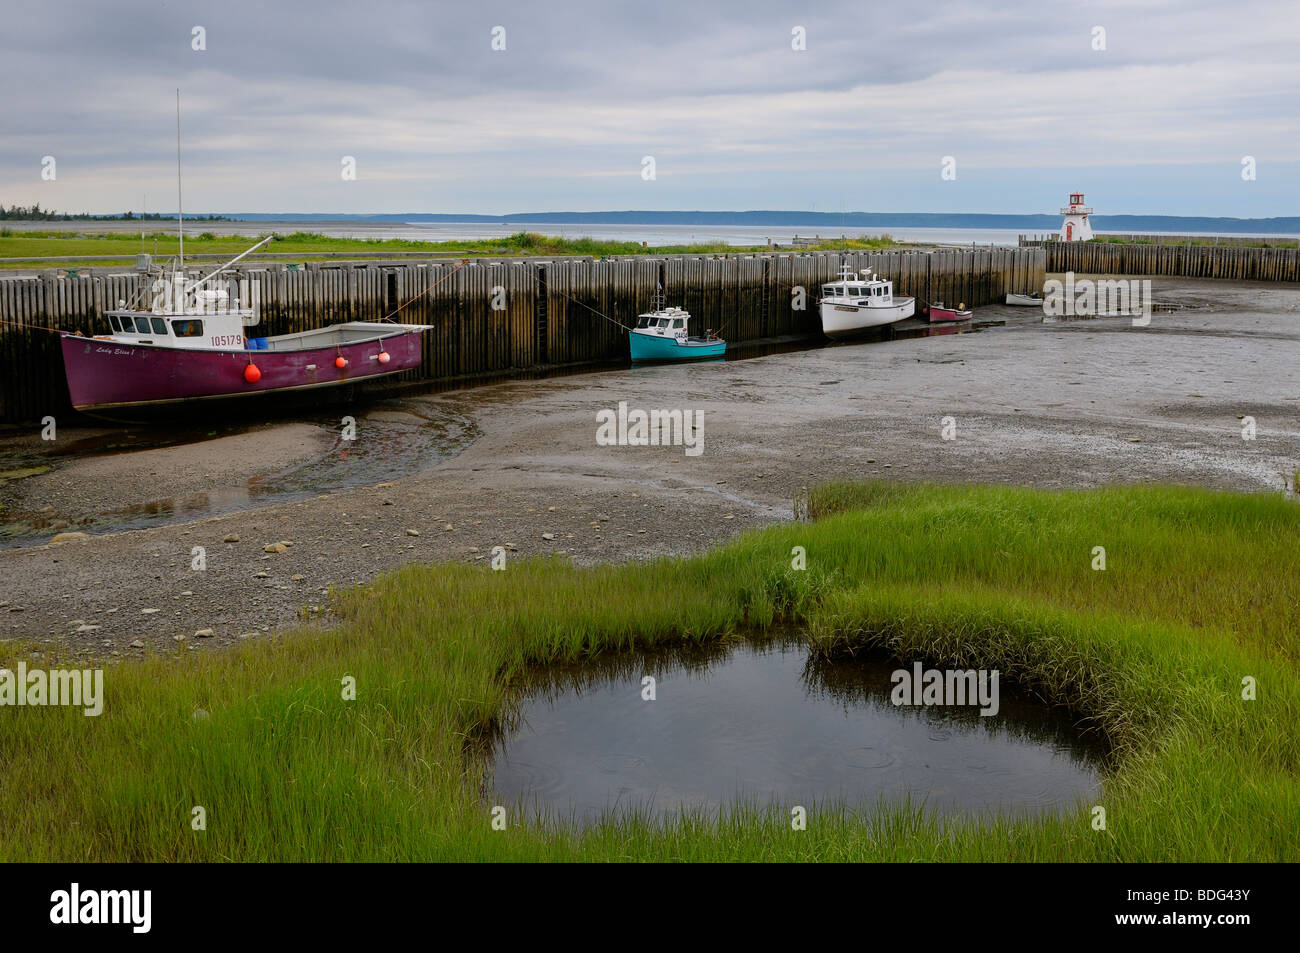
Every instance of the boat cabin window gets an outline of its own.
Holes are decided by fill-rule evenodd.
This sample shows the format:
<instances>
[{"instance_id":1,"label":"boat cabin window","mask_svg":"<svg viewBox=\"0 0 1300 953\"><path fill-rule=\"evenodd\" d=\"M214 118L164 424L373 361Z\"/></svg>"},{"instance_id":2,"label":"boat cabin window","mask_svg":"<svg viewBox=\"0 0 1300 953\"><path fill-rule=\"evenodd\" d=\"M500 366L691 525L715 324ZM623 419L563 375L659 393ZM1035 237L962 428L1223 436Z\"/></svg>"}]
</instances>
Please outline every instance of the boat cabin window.
<instances>
[{"instance_id":1,"label":"boat cabin window","mask_svg":"<svg viewBox=\"0 0 1300 953\"><path fill-rule=\"evenodd\" d=\"M668 328L669 324L669 319L665 318L660 318L658 321L658 328Z\"/></svg>"},{"instance_id":2,"label":"boat cabin window","mask_svg":"<svg viewBox=\"0 0 1300 953\"><path fill-rule=\"evenodd\" d=\"M203 335L203 321L194 319L188 319L186 320L172 320L172 327L173 333L178 337L198 337Z\"/></svg>"},{"instance_id":3,"label":"boat cabin window","mask_svg":"<svg viewBox=\"0 0 1300 953\"><path fill-rule=\"evenodd\" d=\"M135 329L137 333L146 334L150 333L150 323L147 317L140 316L135 318Z\"/></svg>"},{"instance_id":4,"label":"boat cabin window","mask_svg":"<svg viewBox=\"0 0 1300 953\"><path fill-rule=\"evenodd\" d=\"M682 329L685 323L683 319L674 319L672 325L673 329Z\"/></svg>"},{"instance_id":5,"label":"boat cabin window","mask_svg":"<svg viewBox=\"0 0 1300 953\"><path fill-rule=\"evenodd\" d=\"M109 314L106 318L110 326L110 330L115 333L120 331L120 326L116 317Z\"/></svg>"},{"instance_id":6,"label":"boat cabin window","mask_svg":"<svg viewBox=\"0 0 1300 953\"><path fill-rule=\"evenodd\" d=\"M167 328L166 323L162 318L154 317L151 320L153 333L159 335L167 335Z\"/></svg>"}]
</instances>

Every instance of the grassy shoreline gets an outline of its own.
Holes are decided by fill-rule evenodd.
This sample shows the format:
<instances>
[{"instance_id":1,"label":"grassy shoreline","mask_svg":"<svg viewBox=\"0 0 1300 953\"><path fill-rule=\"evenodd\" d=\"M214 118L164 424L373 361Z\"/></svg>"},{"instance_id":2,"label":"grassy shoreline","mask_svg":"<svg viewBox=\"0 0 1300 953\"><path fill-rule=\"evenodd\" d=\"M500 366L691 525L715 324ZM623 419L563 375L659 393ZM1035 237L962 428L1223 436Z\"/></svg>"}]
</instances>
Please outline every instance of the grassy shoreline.
<instances>
[{"instance_id":1,"label":"grassy shoreline","mask_svg":"<svg viewBox=\"0 0 1300 953\"><path fill-rule=\"evenodd\" d=\"M360 257L373 254L419 252L435 256L463 255L483 257L656 255L675 254L727 254L768 252L767 246L735 246L722 243L699 243L665 246L644 246L639 242L549 236L535 232L520 232L504 237L473 240L417 241L406 239L358 239L336 238L310 232L296 232L280 236L261 251L299 255L303 261L320 260L324 254L353 253ZM131 264L142 247L139 233L80 233L72 231L22 231L0 228L0 259L23 259L19 261L0 262L0 269L29 268L47 258L120 255L119 261L87 261L84 267L109 267L119 264ZM207 231L185 236L186 255L238 255L271 231L251 232L248 236L219 236ZM825 250L879 250L899 247L890 236L865 236L829 241L793 252ZM175 256L179 246L176 234L155 229L146 234L142 250L158 256ZM76 263L48 262L50 266L65 267Z\"/></svg>"},{"instance_id":2,"label":"grassy shoreline","mask_svg":"<svg viewBox=\"0 0 1300 953\"><path fill-rule=\"evenodd\" d=\"M1300 579L1288 571L1300 540L1300 508L1280 497L1168 488L1128 488L1081 492L873 483L822 486L809 499L814 522L771 526L697 558L579 569L559 560L522 560L501 573L467 565L409 566L335 598L341 623L334 631L292 633L227 652L128 663L106 671L106 711L96 719L68 709L1 709L0 858L8 860L515 860L1300 860L1300 650ZM531 664L677 640L711 641L787 623L804 626L811 644L826 651L876 650L938 666L993 668L1106 734L1117 760L1103 787L1108 829L1093 830L1089 806L1021 823L1004 818L942 821L904 804L857 812L832 805L810 812L807 831L792 831L784 811L743 808L717 821L695 818L661 824L623 817L583 831L539 827L513 816L506 831L492 830L481 765L465 757L468 742L505 715L511 680ZM207 808L207 831L190 830L192 806ZM808 570L790 569L794 546L806 547ZM1245 675L1257 680L1258 700L1240 698ZM343 677L356 678L357 700L341 700ZM1094 546L1106 546L1106 571L1092 569Z\"/></svg>"}]
</instances>

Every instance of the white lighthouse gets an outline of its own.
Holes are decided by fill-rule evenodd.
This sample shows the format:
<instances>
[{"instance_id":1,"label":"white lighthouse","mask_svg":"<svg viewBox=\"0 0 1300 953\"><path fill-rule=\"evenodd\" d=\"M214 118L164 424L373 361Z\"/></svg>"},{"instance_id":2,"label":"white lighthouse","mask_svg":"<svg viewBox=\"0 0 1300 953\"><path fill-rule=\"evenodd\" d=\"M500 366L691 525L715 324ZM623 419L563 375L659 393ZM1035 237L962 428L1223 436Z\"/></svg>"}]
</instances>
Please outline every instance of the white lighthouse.
<instances>
[{"instance_id":1,"label":"white lighthouse","mask_svg":"<svg viewBox=\"0 0 1300 953\"><path fill-rule=\"evenodd\" d=\"M1089 241L1093 236L1091 227L1089 223L1089 216L1093 210L1084 204L1084 195L1080 193L1071 193L1069 205L1061 209L1061 213L1065 216L1059 235L1060 241Z\"/></svg>"}]
</instances>

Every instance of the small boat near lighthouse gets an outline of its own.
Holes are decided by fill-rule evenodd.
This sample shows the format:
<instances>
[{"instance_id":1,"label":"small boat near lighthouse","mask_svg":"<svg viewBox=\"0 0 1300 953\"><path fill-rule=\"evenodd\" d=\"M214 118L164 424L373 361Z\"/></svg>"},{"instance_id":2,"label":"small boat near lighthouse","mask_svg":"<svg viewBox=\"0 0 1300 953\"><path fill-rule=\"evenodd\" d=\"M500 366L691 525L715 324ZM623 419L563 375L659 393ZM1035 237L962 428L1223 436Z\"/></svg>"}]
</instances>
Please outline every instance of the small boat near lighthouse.
<instances>
[{"instance_id":1,"label":"small boat near lighthouse","mask_svg":"<svg viewBox=\"0 0 1300 953\"><path fill-rule=\"evenodd\" d=\"M972 312L964 307L964 303L960 304L957 308L947 307L941 302L936 302L928 306L925 310L930 323L967 321L971 318Z\"/></svg>"}]
</instances>

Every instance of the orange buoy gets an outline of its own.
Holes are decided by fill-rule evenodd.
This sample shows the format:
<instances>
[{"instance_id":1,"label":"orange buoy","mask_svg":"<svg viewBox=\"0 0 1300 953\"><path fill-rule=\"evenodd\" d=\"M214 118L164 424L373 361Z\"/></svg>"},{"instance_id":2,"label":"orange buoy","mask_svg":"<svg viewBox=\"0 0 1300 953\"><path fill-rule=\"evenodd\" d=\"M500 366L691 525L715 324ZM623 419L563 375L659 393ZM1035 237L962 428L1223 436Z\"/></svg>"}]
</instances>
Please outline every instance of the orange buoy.
<instances>
[{"instance_id":1,"label":"orange buoy","mask_svg":"<svg viewBox=\"0 0 1300 953\"><path fill-rule=\"evenodd\" d=\"M346 367L348 363L347 359L340 355L336 357L335 362L336 367L341 369Z\"/></svg>"},{"instance_id":2,"label":"orange buoy","mask_svg":"<svg viewBox=\"0 0 1300 953\"><path fill-rule=\"evenodd\" d=\"M251 384L259 381L262 375L260 369L254 364L250 362L246 367L244 371L244 377L247 382Z\"/></svg>"},{"instance_id":3,"label":"orange buoy","mask_svg":"<svg viewBox=\"0 0 1300 953\"><path fill-rule=\"evenodd\" d=\"M382 364L387 364L391 359L389 354L385 351L381 351L378 356L378 361Z\"/></svg>"}]
</instances>

